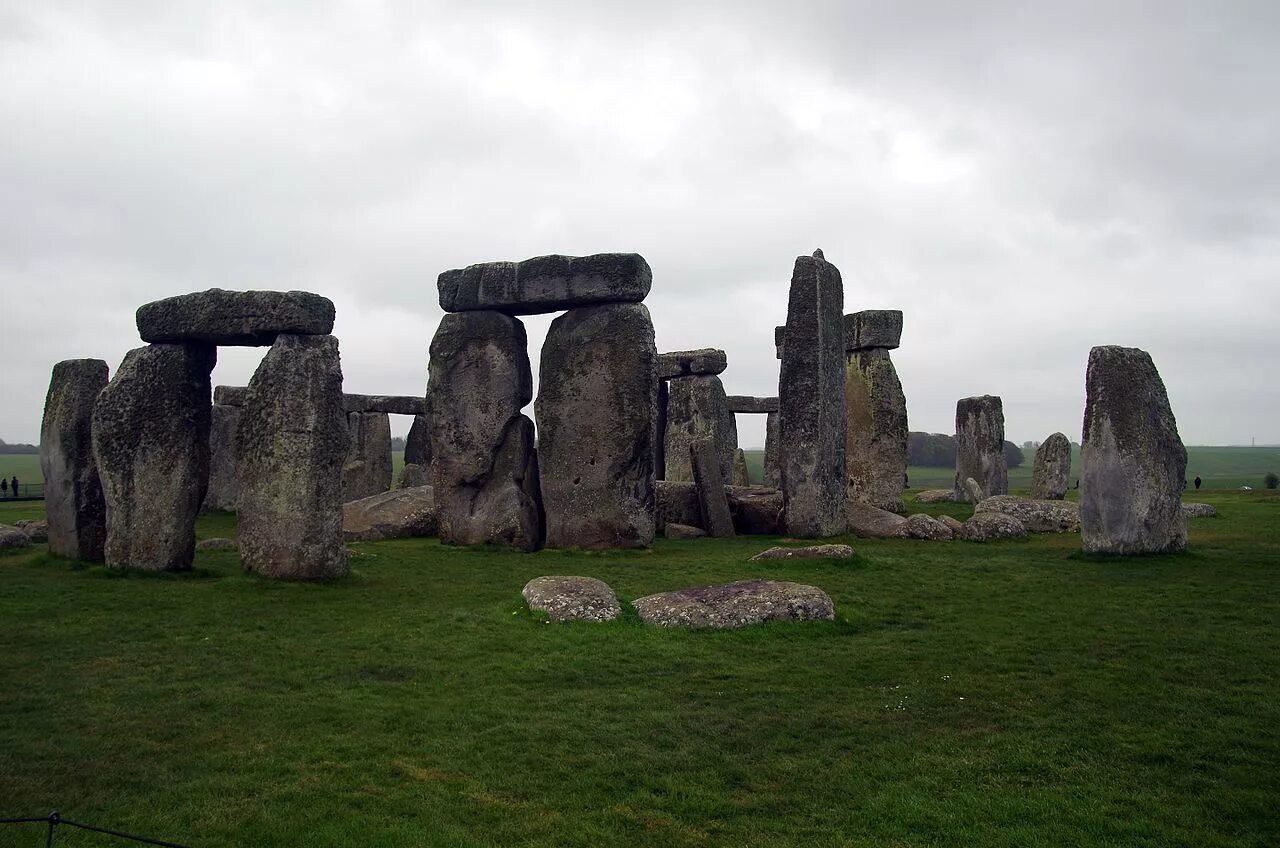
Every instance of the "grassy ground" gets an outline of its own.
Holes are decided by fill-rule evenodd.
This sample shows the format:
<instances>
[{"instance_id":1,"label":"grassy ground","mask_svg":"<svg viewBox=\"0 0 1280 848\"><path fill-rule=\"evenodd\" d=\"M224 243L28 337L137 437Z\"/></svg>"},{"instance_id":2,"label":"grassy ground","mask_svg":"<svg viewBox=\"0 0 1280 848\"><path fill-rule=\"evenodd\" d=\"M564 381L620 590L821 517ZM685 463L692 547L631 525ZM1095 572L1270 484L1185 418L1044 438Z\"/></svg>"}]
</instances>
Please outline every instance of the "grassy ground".
<instances>
[{"instance_id":1,"label":"grassy ground","mask_svg":"<svg viewBox=\"0 0 1280 848\"><path fill-rule=\"evenodd\" d=\"M1189 554L1125 560L1082 557L1073 536L987 544L855 540L856 558L822 563L754 564L745 561L773 539L659 541L653 552L516 554L446 548L429 539L359 544L350 578L326 585L285 585L242 575L234 552L201 552L195 573L174 577L123 576L49 556L42 546L0 559L0 817L49 812L200 846L431 845L1127 845L1262 846L1280 843L1280 698L1280 496L1259 492L1209 495L1223 517L1195 520ZM750 577L783 577L817 584L835 599L838 621L721 633L642 628L632 615L609 625L548 625L524 608L518 590L533 575L586 573L608 580L626 601L656 590ZM0 828L0 845L39 845L39 831ZM234 534L234 516L203 517L200 536ZM0 523L39 514L26 504L0 507ZM62 834L58 845L101 845L101 839ZM929 510L964 516L969 507L944 503Z\"/></svg>"}]
</instances>

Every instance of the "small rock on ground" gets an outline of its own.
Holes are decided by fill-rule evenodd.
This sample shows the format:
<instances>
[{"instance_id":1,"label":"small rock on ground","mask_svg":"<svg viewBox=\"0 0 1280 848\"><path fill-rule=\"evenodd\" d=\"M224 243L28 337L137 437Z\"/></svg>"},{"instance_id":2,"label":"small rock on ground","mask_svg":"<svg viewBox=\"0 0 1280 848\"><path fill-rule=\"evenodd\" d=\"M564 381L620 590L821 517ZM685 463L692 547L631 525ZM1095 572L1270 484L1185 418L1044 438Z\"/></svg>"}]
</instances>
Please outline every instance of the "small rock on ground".
<instances>
[{"instance_id":1,"label":"small rock on ground","mask_svg":"<svg viewBox=\"0 0 1280 848\"><path fill-rule=\"evenodd\" d=\"M800 547L774 547L752 557L749 561L787 560L798 559L848 558L854 556L854 551L850 546L841 544L827 544L823 545Z\"/></svg>"},{"instance_id":2,"label":"small rock on ground","mask_svg":"<svg viewBox=\"0 0 1280 848\"><path fill-rule=\"evenodd\" d=\"M44 520L25 519L16 521L13 525L26 534L32 542L47 542L48 538L48 523Z\"/></svg>"},{"instance_id":3,"label":"small rock on ground","mask_svg":"<svg viewBox=\"0 0 1280 848\"><path fill-rule=\"evenodd\" d=\"M522 595L532 610L545 612L555 621L577 621L600 622L612 620L621 615L621 608L613 589L602 581L594 578L577 576L542 576L529 581L522 590Z\"/></svg>"},{"instance_id":4,"label":"small rock on ground","mask_svg":"<svg viewBox=\"0 0 1280 848\"><path fill-rule=\"evenodd\" d=\"M677 523L667 523L664 529L664 536L669 539L689 539L706 537L708 535L705 530L698 527Z\"/></svg>"},{"instance_id":5,"label":"small rock on ground","mask_svg":"<svg viewBox=\"0 0 1280 848\"><path fill-rule=\"evenodd\" d=\"M808 585L783 581L749 580L727 584L697 587L647 596L636 600L633 605L642 620L653 625L730 629L773 621L834 620L834 609L830 597L820 589Z\"/></svg>"},{"instance_id":6,"label":"small rock on ground","mask_svg":"<svg viewBox=\"0 0 1280 848\"><path fill-rule=\"evenodd\" d=\"M1213 505L1204 503L1182 503L1183 513L1189 518L1202 517L1213 517L1217 516L1217 510Z\"/></svg>"},{"instance_id":7,"label":"small rock on ground","mask_svg":"<svg viewBox=\"0 0 1280 848\"><path fill-rule=\"evenodd\" d=\"M963 524L962 537L970 541L982 542L996 539L1023 538L1028 534L1024 526L1017 518L998 512L974 513L974 516Z\"/></svg>"},{"instance_id":8,"label":"small rock on ground","mask_svg":"<svg viewBox=\"0 0 1280 848\"><path fill-rule=\"evenodd\" d=\"M31 544L31 540L20 528L13 526L0 524L0 549L15 549L27 547Z\"/></svg>"},{"instance_id":9,"label":"small rock on ground","mask_svg":"<svg viewBox=\"0 0 1280 848\"><path fill-rule=\"evenodd\" d=\"M913 538L942 541L949 541L953 539L954 533L953 529L943 522L925 513L916 513L907 517L907 524L909 535Z\"/></svg>"},{"instance_id":10,"label":"small rock on ground","mask_svg":"<svg viewBox=\"0 0 1280 848\"><path fill-rule=\"evenodd\" d=\"M216 537L199 541L196 545L196 550L233 550L237 548L236 541L226 538Z\"/></svg>"}]
</instances>

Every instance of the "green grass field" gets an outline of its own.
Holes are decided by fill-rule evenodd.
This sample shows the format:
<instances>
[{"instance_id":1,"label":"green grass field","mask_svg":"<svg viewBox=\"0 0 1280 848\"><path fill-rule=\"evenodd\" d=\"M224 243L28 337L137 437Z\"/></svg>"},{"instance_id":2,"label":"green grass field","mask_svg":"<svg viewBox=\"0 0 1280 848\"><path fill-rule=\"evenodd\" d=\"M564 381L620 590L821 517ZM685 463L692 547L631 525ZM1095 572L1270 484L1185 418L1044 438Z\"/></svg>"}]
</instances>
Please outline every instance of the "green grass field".
<instances>
[{"instance_id":1,"label":"green grass field","mask_svg":"<svg viewBox=\"0 0 1280 848\"><path fill-rule=\"evenodd\" d=\"M353 545L353 574L337 583L297 586L242 575L234 552L201 552L191 575L142 577L53 558L40 546L0 558L0 817L49 813L198 846L481 845L1259 846L1280 844L1280 495L1260 492L1207 495L1222 517L1194 520L1190 553L1119 561L1081 556L1075 535L986 544L855 539L853 560L765 565L746 562L775 539L659 541L652 552L515 554L408 540ZM519 588L539 574L589 574L611 582L625 602L656 590L753 577L789 578L822 586L835 600L838 621L721 632L669 631L644 627L633 616L607 625L550 625L523 607ZM43 845L40 829L0 828L0 846ZM199 536L233 535L233 515L203 516ZM0 505L0 523L40 515L39 503ZM56 845L101 845L102 837L60 832ZM944 503L929 509L965 517L968 506Z\"/></svg>"}]
</instances>

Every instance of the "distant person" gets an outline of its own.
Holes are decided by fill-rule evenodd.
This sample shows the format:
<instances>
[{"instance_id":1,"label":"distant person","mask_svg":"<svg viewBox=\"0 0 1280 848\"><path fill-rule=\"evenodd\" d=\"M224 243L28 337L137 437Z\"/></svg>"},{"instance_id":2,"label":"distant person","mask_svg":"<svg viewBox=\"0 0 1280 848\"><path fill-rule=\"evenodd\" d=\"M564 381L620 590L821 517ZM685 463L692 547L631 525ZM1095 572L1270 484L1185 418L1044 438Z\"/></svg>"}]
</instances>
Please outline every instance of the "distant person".
<instances>
[{"instance_id":1,"label":"distant person","mask_svg":"<svg viewBox=\"0 0 1280 848\"><path fill-rule=\"evenodd\" d=\"M7 496L8 492L8 483L7 479L0 478L0 497Z\"/></svg>"},{"instance_id":2,"label":"distant person","mask_svg":"<svg viewBox=\"0 0 1280 848\"><path fill-rule=\"evenodd\" d=\"M1194 483L1195 489L1200 490L1202 483L1201 477L1197 475L1194 479Z\"/></svg>"},{"instance_id":3,"label":"distant person","mask_svg":"<svg viewBox=\"0 0 1280 848\"><path fill-rule=\"evenodd\" d=\"M19 482L17 476L12 476L11 483L12 497L17 499L19 492Z\"/></svg>"},{"instance_id":4,"label":"distant person","mask_svg":"<svg viewBox=\"0 0 1280 848\"><path fill-rule=\"evenodd\" d=\"M1079 489L1080 483L1079 479L1078 478L1075 482L1074 488L1077 490Z\"/></svg>"}]
</instances>

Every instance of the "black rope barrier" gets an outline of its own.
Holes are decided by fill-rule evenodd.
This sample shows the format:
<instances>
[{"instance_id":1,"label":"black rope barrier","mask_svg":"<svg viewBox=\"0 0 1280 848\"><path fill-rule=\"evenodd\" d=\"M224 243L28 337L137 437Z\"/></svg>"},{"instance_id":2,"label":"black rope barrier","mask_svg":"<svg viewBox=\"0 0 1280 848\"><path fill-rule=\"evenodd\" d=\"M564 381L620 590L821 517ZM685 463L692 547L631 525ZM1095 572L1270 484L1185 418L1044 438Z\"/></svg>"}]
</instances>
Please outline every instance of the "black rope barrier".
<instances>
[{"instance_id":1,"label":"black rope barrier","mask_svg":"<svg viewBox=\"0 0 1280 848\"><path fill-rule=\"evenodd\" d=\"M189 848L177 843L153 839L73 821L62 817L59 813L55 811L45 817L17 818L0 819L0 825L15 824L27 824L38 823L47 824L46 848L52 848L55 830L56 826L66 826L107 835L142 844L161 846L165 848Z\"/></svg>"}]
</instances>

